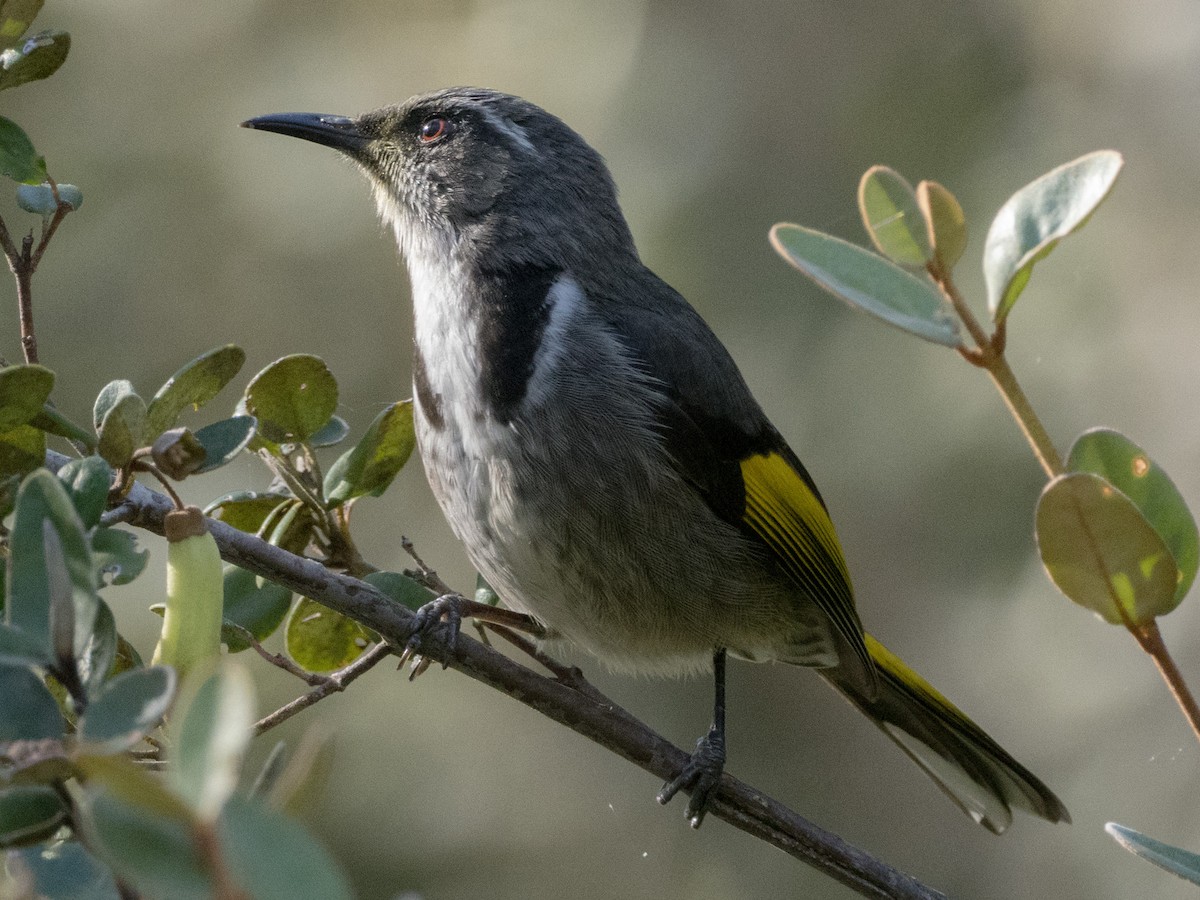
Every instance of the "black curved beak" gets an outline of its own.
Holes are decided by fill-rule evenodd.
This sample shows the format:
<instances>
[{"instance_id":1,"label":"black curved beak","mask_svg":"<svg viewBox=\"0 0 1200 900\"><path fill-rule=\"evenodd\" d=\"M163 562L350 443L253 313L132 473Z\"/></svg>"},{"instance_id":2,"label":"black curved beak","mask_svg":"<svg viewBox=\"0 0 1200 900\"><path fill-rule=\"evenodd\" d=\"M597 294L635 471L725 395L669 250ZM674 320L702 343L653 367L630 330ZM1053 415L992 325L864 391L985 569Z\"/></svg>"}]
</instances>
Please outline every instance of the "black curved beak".
<instances>
[{"instance_id":1,"label":"black curved beak","mask_svg":"<svg viewBox=\"0 0 1200 900\"><path fill-rule=\"evenodd\" d=\"M357 120L345 116L309 113L280 113L255 117L241 123L242 127L277 133L302 139L333 148L353 156L361 154L372 140L359 130Z\"/></svg>"}]
</instances>

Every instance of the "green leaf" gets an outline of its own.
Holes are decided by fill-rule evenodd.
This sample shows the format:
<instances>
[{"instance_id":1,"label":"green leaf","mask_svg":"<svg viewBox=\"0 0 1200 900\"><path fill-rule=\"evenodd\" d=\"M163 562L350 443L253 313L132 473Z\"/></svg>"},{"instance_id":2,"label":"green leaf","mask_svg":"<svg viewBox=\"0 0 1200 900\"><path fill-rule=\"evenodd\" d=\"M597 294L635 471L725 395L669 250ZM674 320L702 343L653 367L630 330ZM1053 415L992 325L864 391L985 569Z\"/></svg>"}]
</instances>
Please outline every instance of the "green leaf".
<instances>
[{"instance_id":1,"label":"green leaf","mask_svg":"<svg viewBox=\"0 0 1200 900\"><path fill-rule=\"evenodd\" d=\"M66 31L47 30L28 37L21 44L9 48L0 53L0 90L12 88L29 82L46 78L55 72L65 61L69 52L71 39Z\"/></svg>"},{"instance_id":2,"label":"green leaf","mask_svg":"<svg viewBox=\"0 0 1200 900\"><path fill-rule=\"evenodd\" d=\"M20 476L24 477L42 465L45 458L45 436L43 431L31 425L21 425L7 431L0 432L0 477Z\"/></svg>"},{"instance_id":3,"label":"green leaf","mask_svg":"<svg viewBox=\"0 0 1200 900\"><path fill-rule=\"evenodd\" d=\"M477 573L476 580L476 586L474 594L474 600L478 603L491 606L496 606L500 603L500 599L497 593L486 580L482 574Z\"/></svg>"},{"instance_id":4,"label":"green leaf","mask_svg":"<svg viewBox=\"0 0 1200 900\"><path fill-rule=\"evenodd\" d=\"M781 256L822 287L855 308L871 314L918 337L951 347L961 346L957 323L943 297L932 283L910 273L881 256L829 235L791 224L776 224L771 231L771 244Z\"/></svg>"},{"instance_id":5,"label":"green leaf","mask_svg":"<svg viewBox=\"0 0 1200 900\"><path fill-rule=\"evenodd\" d=\"M175 425L180 414L189 407L197 410L216 396L239 372L245 361L245 352L237 345L227 345L209 351L186 364L167 380L154 396L148 406L146 425L148 435L155 437Z\"/></svg>"},{"instance_id":6,"label":"green leaf","mask_svg":"<svg viewBox=\"0 0 1200 900\"><path fill-rule=\"evenodd\" d=\"M1103 477L1131 500L1169 548L1179 570L1175 594L1176 600L1181 601L1193 584L1200 561L1200 537L1195 520L1181 494L1167 474L1137 445L1123 435L1110 429L1096 428L1086 432L1077 439L1070 452L1067 467L1070 471L1089 472Z\"/></svg>"},{"instance_id":7,"label":"green leaf","mask_svg":"<svg viewBox=\"0 0 1200 900\"><path fill-rule=\"evenodd\" d=\"M67 809L57 791L49 787L38 785L19 785L0 790L0 849L38 843L50 837L67 820Z\"/></svg>"},{"instance_id":8,"label":"green leaf","mask_svg":"<svg viewBox=\"0 0 1200 900\"><path fill-rule=\"evenodd\" d=\"M98 422L97 431L98 436L97 451L113 468L121 468L129 463L135 450L143 445L145 436L146 406L144 400L135 392L128 381L116 381L107 386L97 399L94 414Z\"/></svg>"},{"instance_id":9,"label":"green leaf","mask_svg":"<svg viewBox=\"0 0 1200 900\"><path fill-rule=\"evenodd\" d=\"M17 740L30 741L44 739L62 739L64 732L63 717L55 700L41 679L29 667L0 663L0 697L6 698L0 706L0 745Z\"/></svg>"},{"instance_id":10,"label":"green leaf","mask_svg":"<svg viewBox=\"0 0 1200 900\"><path fill-rule=\"evenodd\" d=\"M1177 567L1168 547L1130 499L1102 477L1088 473L1070 473L1053 479L1040 496L1036 514L1036 531L1042 561L1055 584L1067 597L1093 611L1112 624L1142 625L1176 607Z\"/></svg>"},{"instance_id":11,"label":"green leaf","mask_svg":"<svg viewBox=\"0 0 1200 900\"><path fill-rule=\"evenodd\" d=\"M14 626L50 651L50 588L42 523L48 521L52 523L64 555L75 601L75 627L77 640L81 639L93 628L98 601L96 594L97 576L83 525L64 485L50 471L39 469L28 476L19 490L11 537L7 602L5 610L8 624Z\"/></svg>"},{"instance_id":12,"label":"green leaf","mask_svg":"<svg viewBox=\"0 0 1200 900\"><path fill-rule=\"evenodd\" d=\"M93 697L112 672L116 666L121 639L117 633L115 619L108 604L99 599L95 623L89 632L76 634L77 669L89 695Z\"/></svg>"},{"instance_id":13,"label":"green leaf","mask_svg":"<svg viewBox=\"0 0 1200 900\"><path fill-rule=\"evenodd\" d=\"M1114 822L1110 822L1105 825L1105 830L1126 850L1181 878L1194 884L1200 885L1200 855L1159 841L1135 830Z\"/></svg>"},{"instance_id":14,"label":"green leaf","mask_svg":"<svg viewBox=\"0 0 1200 900\"><path fill-rule=\"evenodd\" d=\"M293 596L291 590L232 565L226 565L223 576L224 596L223 620L247 630L261 642L274 633L287 615ZM232 654L248 648L250 643L233 631L222 631L222 639Z\"/></svg>"},{"instance_id":15,"label":"green leaf","mask_svg":"<svg viewBox=\"0 0 1200 900\"><path fill-rule=\"evenodd\" d=\"M89 821L92 846L123 880L144 896L177 900L212 900L215 891L199 853L196 837L186 823L160 817L106 792L98 792L91 800Z\"/></svg>"},{"instance_id":16,"label":"green leaf","mask_svg":"<svg viewBox=\"0 0 1200 900\"><path fill-rule=\"evenodd\" d=\"M916 191L917 202L929 227L929 238L934 255L943 271L949 272L962 256L967 243L967 232L965 216L957 198L947 189L937 182L925 180L918 184Z\"/></svg>"},{"instance_id":17,"label":"green leaf","mask_svg":"<svg viewBox=\"0 0 1200 900\"><path fill-rule=\"evenodd\" d=\"M288 815L305 821L319 816L320 799L333 771L334 741L331 734L318 727L306 731L297 749L271 784L264 784L264 789L269 791L269 802L272 807Z\"/></svg>"},{"instance_id":18,"label":"green leaf","mask_svg":"<svg viewBox=\"0 0 1200 900\"><path fill-rule=\"evenodd\" d=\"M248 446L255 434L258 420L250 416L236 416L207 425L195 432L194 436L205 449L206 455L204 463L196 469L196 474L207 472L228 464L244 449Z\"/></svg>"},{"instance_id":19,"label":"green leaf","mask_svg":"<svg viewBox=\"0 0 1200 900\"><path fill-rule=\"evenodd\" d=\"M1034 265L1052 251L1061 239L1082 227L1101 203L1107 198L1123 165L1123 157L1115 151L1103 150L1088 154L1053 170L1020 189L1001 207L990 227L985 241L983 261L989 308L997 324L1006 317L1028 282Z\"/></svg>"},{"instance_id":20,"label":"green leaf","mask_svg":"<svg viewBox=\"0 0 1200 900\"><path fill-rule=\"evenodd\" d=\"M102 576L112 585L122 585L130 583L143 572L150 558L149 550L137 548L137 536L133 533L116 528L98 527L92 532L91 543L94 560Z\"/></svg>"},{"instance_id":21,"label":"green leaf","mask_svg":"<svg viewBox=\"0 0 1200 900\"><path fill-rule=\"evenodd\" d=\"M112 485L113 475L112 471L102 458L95 456L89 456L78 459L71 460L58 470L57 477L66 487L75 508L85 528L94 528L98 524L107 504L108 494Z\"/></svg>"},{"instance_id":22,"label":"green leaf","mask_svg":"<svg viewBox=\"0 0 1200 900\"><path fill-rule=\"evenodd\" d=\"M302 597L293 610L288 621L286 635L286 648L289 655L299 665L311 672L334 671L352 662L362 654L372 641L372 634L359 623L308 598Z\"/></svg>"},{"instance_id":23,"label":"green leaf","mask_svg":"<svg viewBox=\"0 0 1200 900\"><path fill-rule=\"evenodd\" d=\"M46 180L47 172L44 158L37 153L26 133L15 122L0 116L0 173L20 183L37 184Z\"/></svg>"},{"instance_id":24,"label":"green leaf","mask_svg":"<svg viewBox=\"0 0 1200 900\"><path fill-rule=\"evenodd\" d=\"M379 571L368 574L363 580L393 600L414 612L435 598L435 594L413 579L401 573L389 571ZM478 600L478 589L475 596Z\"/></svg>"},{"instance_id":25,"label":"green leaf","mask_svg":"<svg viewBox=\"0 0 1200 900\"><path fill-rule=\"evenodd\" d=\"M3 0L0 4L0 45L9 46L19 39L27 30L43 6L44 0Z\"/></svg>"},{"instance_id":26,"label":"green leaf","mask_svg":"<svg viewBox=\"0 0 1200 900\"><path fill-rule=\"evenodd\" d=\"M181 709L173 718L175 765L168 770L169 783L202 820L213 821L236 788L244 751L249 742L254 718L253 682L245 669L227 661L199 683L191 682L180 705Z\"/></svg>"},{"instance_id":27,"label":"green leaf","mask_svg":"<svg viewBox=\"0 0 1200 900\"><path fill-rule=\"evenodd\" d=\"M219 826L222 854L236 880L257 900L292 900L298 896L308 900L349 900L353 896L346 880L327 851L296 822L256 802L240 798L231 799L222 815Z\"/></svg>"},{"instance_id":28,"label":"green leaf","mask_svg":"<svg viewBox=\"0 0 1200 900\"><path fill-rule=\"evenodd\" d=\"M336 381L324 362L315 356L298 354L281 358L257 374L247 387L245 394L246 411L258 418L261 436L276 443L305 441L325 426L336 409L338 394Z\"/></svg>"},{"instance_id":29,"label":"green leaf","mask_svg":"<svg viewBox=\"0 0 1200 900\"><path fill-rule=\"evenodd\" d=\"M0 431L8 431L20 425L28 424L42 409L53 388L55 377L52 371L39 365L15 365L0 369Z\"/></svg>"},{"instance_id":30,"label":"green leaf","mask_svg":"<svg viewBox=\"0 0 1200 900\"><path fill-rule=\"evenodd\" d=\"M36 896L64 900L122 900L110 870L88 853L77 840L59 842L50 846L32 847L11 851L10 859L16 857L18 867L30 874Z\"/></svg>"},{"instance_id":31,"label":"green leaf","mask_svg":"<svg viewBox=\"0 0 1200 900\"><path fill-rule=\"evenodd\" d=\"M185 824L192 823L195 818L191 809L166 783L159 773L153 772L135 762L130 756L123 754L99 755L77 752L73 754L74 764L89 787L101 788L118 800L158 819Z\"/></svg>"},{"instance_id":32,"label":"green leaf","mask_svg":"<svg viewBox=\"0 0 1200 900\"><path fill-rule=\"evenodd\" d=\"M135 669L123 673L110 680L92 701L78 723L78 737L85 745L80 751L95 754L119 753L134 747L159 724L174 699L176 680L174 669L163 666L155 666L144 669Z\"/></svg>"},{"instance_id":33,"label":"green leaf","mask_svg":"<svg viewBox=\"0 0 1200 900\"><path fill-rule=\"evenodd\" d=\"M894 262L904 267L923 270L932 255L927 224L912 187L903 177L889 167L877 165L867 170L860 181L858 192L858 203L864 225L875 247Z\"/></svg>"},{"instance_id":34,"label":"green leaf","mask_svg":"<svg viewBox=\"0 0 1200 900\"><path fill-rule=\"evenodd\" d=\"M254 534L259 532L264 523L277 507L295 500L290 495L275 493L264 493L249 491L234 491L215 500L204 510L206 515L223 522L241 531Z\"/></svg>"},{"instance_id":35,"label":"green leaf","mask_svg":"<svg viewBox=\"0 0 1200 900\"><path fill-rule=\"evenodd\" d=\"M349 433L350 427L346 421L335 414L322 428L309 439L309 444L313 447L324 447L333 446L343 441Z\"/></svg>"},{"instance_id":36,"label":"green leaf","mask_svg":"<svg viewBox=\"0 0 1200 900\"><path fill-rule=\"evenodd\" d=\"M67 419L53 407L47 404L40 413L31 420L30 424L39 429L49 434L56 435L81 444L90 452L95 450L96 436Z\"/></svg>"},{"instance_id":37,"label":"green leaf","mask_svg":"<svg viewBox=\"0 0 1200 900\"><path fill-rule=\"evenodd\" d=\"M26 664L41 665L48 661L48 649L40 642L22 631L4 624L0 624L0 665L22 665Z\"/></svg>"},{"instance_id":38,"label":"green leaf","mask_svg":"<svg viewBox=\"0 0 1200 900\"><path fill-rule=\"evenodd\" d=\"M406 400L390 405L377 416L356 446L342 455L329 470L324 482L324 493L327 502L331 507L362 496L378 496L384 492L408 460L415 446L412 400Z\"/></svg>"}]
</instances>

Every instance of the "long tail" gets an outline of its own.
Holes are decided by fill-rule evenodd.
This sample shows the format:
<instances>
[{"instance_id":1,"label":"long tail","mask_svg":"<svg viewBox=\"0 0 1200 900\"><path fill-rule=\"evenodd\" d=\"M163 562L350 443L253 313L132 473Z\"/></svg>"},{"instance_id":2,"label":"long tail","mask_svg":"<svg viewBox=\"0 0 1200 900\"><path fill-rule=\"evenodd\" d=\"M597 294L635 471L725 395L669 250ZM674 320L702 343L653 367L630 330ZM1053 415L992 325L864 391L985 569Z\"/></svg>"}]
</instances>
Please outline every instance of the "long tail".
<instances>
[{"instance_id":1,"label":"long tail","mask_svg":"<svg viewBox=\"0 0 1200 900\"><path fill-rule=\"evenodd\" d=\"M968 816L999 835L1011 824L1011 807L1019 807L1052 822L1071 821L1064 804L1039 780L925 680L873 637L866 635L867 647L880 677L877 696L869 697L862 686L847 678L839 678L838 669L816 670L901 747Z\"/></svg>"}]
</instances>

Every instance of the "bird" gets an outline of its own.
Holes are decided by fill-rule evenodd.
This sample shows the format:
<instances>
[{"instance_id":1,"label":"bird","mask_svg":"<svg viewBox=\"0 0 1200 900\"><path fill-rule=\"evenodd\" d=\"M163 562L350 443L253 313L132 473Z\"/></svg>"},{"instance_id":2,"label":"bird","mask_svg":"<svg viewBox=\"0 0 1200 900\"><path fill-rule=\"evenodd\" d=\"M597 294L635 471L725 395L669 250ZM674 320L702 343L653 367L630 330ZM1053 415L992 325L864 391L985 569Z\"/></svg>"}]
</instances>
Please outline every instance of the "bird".
<instances>
[{"instance_id":1,"label":"bird","mask_svg":"<svg viewBox=\"0 0 1200 900\"><path fill-rule=\"evenodd\" d=\"M810 667L893 740L971 818L996 834L1009 827L1014 807L1052 822L1070 821L1067 809L1055 794L931 685L864 629L856 607L849 571L830 514L812 477L756 400L728 350L690 304L642 262L617 198L615 182L600 154L563 120L521 97L483 88L455 86L357 116L283 112L251 118L243 126L322 144L343 154L367 176L381 220L392 228L410 280L414 319L412 372L417 445L432 492L475 567L509 607L539 624L548 640L575 644L615 671L672 675L711 671L714 684L713 722L680 772L657 795L663 804L681 791L690 794L685 817L698 828L718 790L726 760L726 657Z\"/></svg>"}]
</instances>

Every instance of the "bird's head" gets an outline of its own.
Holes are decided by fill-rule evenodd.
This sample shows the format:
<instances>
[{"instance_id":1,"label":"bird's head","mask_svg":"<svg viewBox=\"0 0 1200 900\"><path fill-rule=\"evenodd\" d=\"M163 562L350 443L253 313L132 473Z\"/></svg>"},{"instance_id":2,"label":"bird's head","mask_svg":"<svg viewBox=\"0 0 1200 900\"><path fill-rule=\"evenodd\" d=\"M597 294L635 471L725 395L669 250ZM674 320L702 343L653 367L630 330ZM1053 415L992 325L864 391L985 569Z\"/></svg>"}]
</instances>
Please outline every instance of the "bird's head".
<instances>
[{"instance_id":1,"label":"bird's head","mask_svg":"<svg viewBox=\"0 0 1200 900\"><path fill-rule=\"evenodd\" d=\"M289 135L335 148L355 162L372 182L380 215L395 228L398 243L411 263L453 258L466 263L486 260L488 266L535 264L574 268L598 265L634 253L631 237L617 203L613 181L600 155L560 119L522 98L480 88L450 88L354 117L303 113L272 114L247 120L246 127Z\"/></svg>"}]
</instances>

